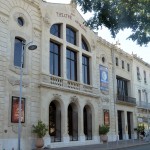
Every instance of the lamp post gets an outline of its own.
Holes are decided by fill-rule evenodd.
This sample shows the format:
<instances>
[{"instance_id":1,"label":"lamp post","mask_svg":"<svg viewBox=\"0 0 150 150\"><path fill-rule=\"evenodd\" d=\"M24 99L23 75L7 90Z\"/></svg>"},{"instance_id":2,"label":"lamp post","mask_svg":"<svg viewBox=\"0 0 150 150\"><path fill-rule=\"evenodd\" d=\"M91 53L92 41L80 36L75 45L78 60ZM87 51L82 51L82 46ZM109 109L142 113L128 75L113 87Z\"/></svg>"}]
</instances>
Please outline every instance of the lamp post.
<instances>
[{"instance_id":1,"label":"lamp post","mask_svg":"<svg viewBox=\"0 0 150 150\"><path fill-rule=\"evenodd\" d=\"M21 141L20 143L21 139L21 109L22 95L22 81L23 69L22 71L23 67L23 60L24 52L28 46L29 51L30 50L34 50L38 47L35 45L31 45L29 44L34 43L32 42L34 41L30 42L26 44L23 42L22 45L21 54L21 58L20 73L20 90L19 105L19 114L18 129L18 150L20 150L20 145Z\"/></svg>"}]
</instances>

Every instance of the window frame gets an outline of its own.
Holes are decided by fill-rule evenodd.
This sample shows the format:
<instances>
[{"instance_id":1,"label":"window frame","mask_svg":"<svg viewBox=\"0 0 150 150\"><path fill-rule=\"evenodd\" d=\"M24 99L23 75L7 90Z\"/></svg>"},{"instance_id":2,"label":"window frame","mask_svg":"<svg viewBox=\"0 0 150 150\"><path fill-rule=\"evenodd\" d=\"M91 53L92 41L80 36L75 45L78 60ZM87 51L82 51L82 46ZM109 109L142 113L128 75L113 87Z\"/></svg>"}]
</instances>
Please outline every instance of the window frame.
<instances>
[{"instance_id":1,"label":"window frame","mask_svg":"<svg viewBox=\"0 0 150 150\"><path fill-rule=\"evenodd\" d=\"M61 74L61 45L53 41L48 42L50 43L49 54L49 60L50 58L49 63L49 71L51 75L59 76L60 78ZM58 46L58 53L56 53L56 49L53 49L53 52L51 49L51 44L53 44L53 46ZM51 57L53 54L53 64L51 64ZM56 61L56 56L58 60L57 64L58 63L56 68L56 63L55 65ZM53 65L53 70L51 73L51 65ZM56 71L57 66L58 68ZM58 71L58 75L57 73Z\"/></svg>"},{"instance_id":2,"label":"window frame","mask_svg":"<svg viewBox=\"0 0 150 150\"><path fill-rule=\"evenodd\" d=\"M76 41L77 35L76 30L69 26L66 26L66 41L74 45L77 45L77 39ZM72 35L73 33L73 37ZM69 33L68 34L68 32L69 32Z\"/></svg>"},{"instance_id":3,"label":"window frame","mask_svg":"<svg viewBox=\"0 0 150 150\"><path fill-rule=\"evenodd\" d=\"M66 70L67 75L67 79L75 81L77 81L77 53L69 48L66 48L66 63L67 71ZM72 69L72 65L74 65L74 69L73 70L74 70L74 74L73 74ZM68 57L68 53L67 52L70 52L70 57ZM75 59L70 58L73 56L72 54L74 54L74 58ZM69 70L69 78L68 75L68 68ZM70 68L68 65L69 62Z\"/></svg>"},{"instance_id":4,"label":"window frame","mask_svg":"<svg viewBox=\"0 0 150 150\"><path fill-rule=\"evenodd\" d=\"M125 69L124 62L124 60L122 60L122 69Z\"/></svg>"},{"instance_id":5,"label":"window frame","mask_svg":"<svg viewBox=\"0 0 150 150\"><path fill-rule=\"evenodd\" d=\"M24 46L26 42L23 38L16 36L14 42L14 57L13 61L14 59L13 64L14 66L20 68L21 66L21 58L22 56L21 55L23 54L23 57L22 68L25 68L25 51ZM20 41L20 43L22 43L20 52L17 48L16 50L16 40ZM18 57L16 55L16 51L19 51L20 53L19 61L18 62ZM15 63L20 63L20 65L15 65ZM22 51L23 49L23 52Z\"/></svg>"},{"instance_id":6,"label":"window frame","mask_svg":"<svg viewBox=\"0 0 150 150\"><path fill-rule=\"evenodd\" d=\"M86 84L90 85L90 69L89 62L90 64L89 60L89 57L85 55L82 55L82 80L84 84ZM84 63L85 61L86 58L87 64ZM84 62L83 60L84 58ZM88 71L85 71L86 70Z\"/></svg>"},{"instance_id":7,"label":"window frame","mask_svg":"<svg viewBox=\"0 0 150 150\"><path fill-rule=\"evenodd\" d=\"M118 57L115 58L116 62L116 66L120 66L119 65Z\"/></svg>"},{"instance_id":8,"label":"window frame","mask_svg":"<svg viewBox=\"0 0 150 150\"><path fill-rule=\"evenodd\" d=\"M61 38L61 24L53 24L50 29L50 34L52 34L52 35L57 37L60 38ZM55 29L54 33L55 32L53 35L52 29L57 28L56 27L59 29ZM55 35L55 33L56 33L56 34Z\"/></svg>"}]
</instances>

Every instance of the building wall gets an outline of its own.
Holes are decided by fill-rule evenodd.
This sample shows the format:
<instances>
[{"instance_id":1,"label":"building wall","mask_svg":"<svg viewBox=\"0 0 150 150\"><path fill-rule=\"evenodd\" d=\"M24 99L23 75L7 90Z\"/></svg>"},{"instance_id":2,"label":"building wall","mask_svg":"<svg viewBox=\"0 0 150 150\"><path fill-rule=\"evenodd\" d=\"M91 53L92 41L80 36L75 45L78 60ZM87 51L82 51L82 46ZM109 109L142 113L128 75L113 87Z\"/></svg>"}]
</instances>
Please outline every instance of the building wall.
<instances>
[{"instance_id":1,"label":"building wall","mask_svg":"<svg viewBox=\"0 0 150 150\"><path fill-rule=\"evenodd\" d=\"M150 83L149 79L150 71L150 66L140 58L133 54L133 79L135 87L133 92L136 98L137 102L137 125L144 125L146 130L147 130L149 125L148 120L149 116L150 102L149 98L150 96ZM140 77L138 80L137 76L137 67L139 67ZM145 84L144 77L144 70L146 73L146 82ZM139 92L138 94L139 89L141 92L141 98L139 98ZM145 94L145 93L147 93L147 99Z\"/></svg>"},{"instance_id":2,"label":"building wall","mask_svg":"<svg viewBox=\"0 0 150 150\"><path fill-rule=\"evenodd\" d=\"M136 116L137 110L135 106L131 106L124 104L120 104L116 103L117 86L116 79L116 75L130 81L128 92L131 97L137 97L135 88L137 83L135 79L135 67L136 62L132 65L134 59L130 55L124 52L96 35L96 34L83 24L84 20L77 10L75 4L59 4L47 3L40 0L1 0L0 7L0 115L0 149L17 149L18 137L18 124L11 121L12 107L12 96L20 97L20 68L15 66L14 65L14 45L15 37L19 37L25 39L28 44L32 41L37 45L37 49L34 51L30 51L26 47L25 56L25 67L23 68L22 89L22 97L25 98L25 123L22 124L21 141L22 150L34 148L35 136L31 133L32 125L37 123L38 119L49 125L49 120L50 106L53 101L56 105L57 109L61 110L61 142L52 142L52 138L48 133L44 138L45 146L52 147L60 147L67 146L93 144L100 143L99 132L98 134L99 125L104 124L104 111L109 111L110 132L108 133L109 141L116 141L118 138L118 121L117 111L122 110L124 115L123 120L124 139L128 139L127 132L127 112L131 112L133 117L131 117L133 124L132 129L137 126ZM61 77L50 75L49 54L50 41L54 41L61 45ZM77 53L77 81L67 80L66 55L66 47L68 47ZM68 134L68 106L71 105L78 115L78 141L70 141L70 138ZM84 121L83 116L85 106L90 109L92 120L92 140L86 140L84 133L83 125ZM90 63L90 85L84 84L82 80L82 55L88 56ZM77 37L77 44L75 45L66 42L66 26L70 26L76 31ZM102 65L108 72L108 90L100 90L101 83L100 68ZM61 39L49 33L52 26L51 25L61 23ZM82 36L86 39L89 51L82 50ZM24 25L20 27L17 21L18 17L22 17L24 20ZM116 67L115 62L115 57L119 57L119 66ZM125 69L121 69L121 60L124 60L125 65ZM127 71L127 63L130 63L130 72Z\"/></svg>"}]
</instances>

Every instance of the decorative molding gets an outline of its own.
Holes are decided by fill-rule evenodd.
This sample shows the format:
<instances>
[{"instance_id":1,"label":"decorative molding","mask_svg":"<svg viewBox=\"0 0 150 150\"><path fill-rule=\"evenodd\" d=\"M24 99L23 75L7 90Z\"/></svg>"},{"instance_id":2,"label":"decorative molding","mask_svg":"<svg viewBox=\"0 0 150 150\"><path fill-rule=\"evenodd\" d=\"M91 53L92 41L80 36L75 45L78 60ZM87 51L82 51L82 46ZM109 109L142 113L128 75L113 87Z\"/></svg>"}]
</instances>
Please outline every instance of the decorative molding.
<instances>
[{"instance_id":1,"label":"decorative molding","mask_svg":"<svg viewBox=\"0 0 150 150\"><path fill-rule=\"evenodd\" d=\"M53 94L54 99L58 99L56 100L61 99L61 95L57 94Z\"/></svg>"},{"instance_id":2,"label":"decorative molding","mask_svg":"<svg viewBox=\"0 0 150 150\"><path fill-rule=\"evenodd\" d=\"M44 18L43 16L43 20L49 27L50 25L50 18L48 14L46 13Z\"/></svg>"},{"instance_id":3,"label":"decorative molding","mask_svg":"<svg viewBox=\"0 0 150 150\"><path fill-rule=\"evenodd\" d=\"M76 0L71 0L70 4L71 4L73 8L77 8L77 4Z\"/></svg>"},{"instance_id":4,"label":"decorative molding","mask_svg":"<svg viewBox=\"0 0 150 150\"><path fill-rule=\"evenodd\" d=\"M8 77L8 79L9 83L13 86L18 85L20 85L20 79L18 79L12 76ZM27 79L23 79L22 84L23 87L28 87L29 86L29 82L31 82Z\"/></svg>"},{"instance_id":5,"label":"decorative molding","mask_svg":"<svg viewBox=\"0 0 150 150\"><path fill-rule=\"evenodd\" d=\"M69 99L71 99L71 103L77 103L78 101L78 97L77 96L73 96Z\"/></svg>"},{"instance_id":6,"label":"decorative molding","mask_svg":"<svg viewBox=\"0 0 150 150\"><path fill-rule=\"evenodd\" d=\"M107 102L107 103L111 100L107 97L101 97L102 102Z\"/></svg>"},{"instance_id":7,"label":"decorative molding","mask_svg":"<svg viewBox=\"0 0 150 150\"><path fill-rule=\"evenodd\" d=\"M1 22L6 25L8 25L8 19L7 19L4 17L0 16L0 22Z\"/></svg>"},{"instance_id":8,"label":"decorative molding","mask_svg":"<svg viewBox=\"0 0 150 150\"><path fill-rule=\"evenodd\" d=\"M39 4L39 0L24 0L24 1L37 7L39 8L37 9L40 9Z\"/></svg>"}]
</instances>

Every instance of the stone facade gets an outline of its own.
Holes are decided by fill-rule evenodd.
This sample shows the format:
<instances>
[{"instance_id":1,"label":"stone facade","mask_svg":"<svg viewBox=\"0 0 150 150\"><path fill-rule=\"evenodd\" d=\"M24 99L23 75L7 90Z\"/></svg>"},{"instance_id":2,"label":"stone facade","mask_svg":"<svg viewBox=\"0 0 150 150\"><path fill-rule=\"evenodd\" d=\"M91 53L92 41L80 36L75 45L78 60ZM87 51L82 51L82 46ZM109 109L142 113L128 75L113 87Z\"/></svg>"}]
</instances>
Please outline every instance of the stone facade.
<instances>
[{"instance_id":1,"label":"stone facade","mask_svg":"<svg viewBox=\"0 0 150 150\"><path fill-rule=\"evenodd\" d=\"M12 149L17 150L18 134L18 123L12 122L13 97L20 97L20 67L14 66L15 48L15 38L18 37L25 40L28 45L31 41L38 46L35 51L29 51L26 44L24 54L24 62L22 84L22 96L25 100L24 115L24 120L21 131L21 146L22 150L29 150L34 148L34 142L36 137L31 133L32 125L37 123L38 120L41 120L49 126L49 131L44 138L45 146L50 147L60 147L78 145L84 145L100 143L99 133L98 132L99 126L107 122L110 126L110 132L108 133L109 141L114 141L119 139L118 126L118 112L121 112L122 126L121 124L122 139L135 138L133 129L136 127L136 103L129 98L125 101L117 97L118 86L117 81L118 77L128 82L128 93L129 97L136 97L136 93L134 90L135 81L133 75L134 58L98 36L82 23L85 21L76 9L76 5L73 3L65 5L61 4L46 3L41 0L1 0L0 7L0 146L6 150ZM50 42L53 42L60 46L60 76L50 74ZM77 81L68 80L67 73L67 61L66 63L67 48L72 50L77 55ZM83 83L82 56L88 57L89 61L89 84ZM67 26L76 32L76 45L66 41ZM57 132L55 136L51 133L53 129L50 125L51 115L51 108L55 109L54 113L56 120L55 124ZM49 32L54 24L60 24L60 37L55 36ZM125 64L125 68L116 65L116 57ZM84 50L82 46L83 39L88 47L88 51ZM19 25L18 18L23 18L23 26ZM129 63L130 71L126 70ZM70 111L73 116L70 117ZM105 73L103 74L103 69Z\"/></svg>"},{"instance_id":2,"label":"stone facade","mask_svg":"<svg viewBox=\"0 0 150 150\"><path fill-rule=\"evenodd\" d=\"M144 125L146 131L148 130L149 126L149 121L150 115L149 117L150 103L149 97L150 89L150 82L149 78L150 74L150 65L142 60L141 58L137 57L137 55L133 54L133 79L134 89L133 94L135 95L137 102L137 125Z\"/></svg>"}]
</instances>

